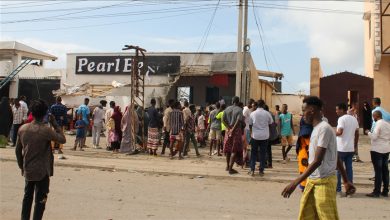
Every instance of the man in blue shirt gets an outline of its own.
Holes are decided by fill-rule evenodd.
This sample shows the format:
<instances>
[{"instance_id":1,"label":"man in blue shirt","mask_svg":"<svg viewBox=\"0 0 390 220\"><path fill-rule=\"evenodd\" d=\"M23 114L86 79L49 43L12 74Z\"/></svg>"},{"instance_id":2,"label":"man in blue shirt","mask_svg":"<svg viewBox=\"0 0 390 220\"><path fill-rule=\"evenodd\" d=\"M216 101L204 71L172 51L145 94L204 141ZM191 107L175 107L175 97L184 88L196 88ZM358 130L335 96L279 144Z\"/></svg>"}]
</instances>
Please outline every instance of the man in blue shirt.
<instances>
[{"instance_id":1,"label":"man in blue shirt","mask_svg":"<svg viewBox=\"0 0 390 220\"><path fill-rule=\"evenodd\" d=\"M67 107L60 102L62 102L62 98L61 97L57 97L56 99L56 103L50 107L50 112L55 118L58 125L61 129L61 130L63 134L63 127L66 123L67 119ZM58 154L62 154L63 145L53 142L52 145L52 149L54 153L54 150L58 149ZM59 157L62 158L64 157Z\"/></svg>"},{"instance_id":2,"label":"man in blue shirt","mask_svg":"<svg viewBox=\"0 0 390 220\"><path fill-rule=\"evenodd\" d=\"M372 114L372 116L375 111L380 111L382 113L382 117L385 121L390 122L390 113L386 111L386 110L381 107L381 99L378 97L372 99L372 103L373 107ZM375 127L375 122L373 118L371 131L372 133Z\"/></svg>"},{"instance_id":3,"label":"man in blue shirt","mask_svg":"<svg viewBox=\"0 0 390 220\"><path fill-rule=\"evenodd\" d=\"M90 98L85 98L84 100L84 104L80 105L78 109L78 114L82 116L82 119L85 123L85 128L84 126L85 132L85 134L81 144L82 144L83 147L86 147L85 142L86 142L86 138L88 130L90 118L90 110L88 106L90 100L88 99Z\"/></svg>"}]
</instances>

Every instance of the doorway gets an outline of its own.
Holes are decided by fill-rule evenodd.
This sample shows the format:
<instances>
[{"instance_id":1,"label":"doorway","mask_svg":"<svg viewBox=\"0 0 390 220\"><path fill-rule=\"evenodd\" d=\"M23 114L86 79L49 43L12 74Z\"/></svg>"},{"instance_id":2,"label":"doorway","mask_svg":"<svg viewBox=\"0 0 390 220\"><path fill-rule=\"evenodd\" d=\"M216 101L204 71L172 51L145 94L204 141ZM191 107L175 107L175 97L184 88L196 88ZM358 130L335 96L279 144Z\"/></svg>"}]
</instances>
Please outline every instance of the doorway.
<instances>
[{"instance_id":1,"label":"doorway","mask_svg":"<svg viewBox=\"0 0 390 220\"><path fill-rule=\"evenodd\" d=\"M217 87L206 87L206 99L205 97L206 103L211 104L212 104L216 103L219 99L219 88Z\"/></svg>"},{"instance_id":2,"label":"doorway","mask_svg":"<svg viewBox=\"0 0 390 220\"><path fill-rule=\"evenodd\" d=\"M357 91L350 91L349 89L348 94L348 104L351 108L354 104L355 105L359 106L359 92Z\"/></svg>"}]
</instances>

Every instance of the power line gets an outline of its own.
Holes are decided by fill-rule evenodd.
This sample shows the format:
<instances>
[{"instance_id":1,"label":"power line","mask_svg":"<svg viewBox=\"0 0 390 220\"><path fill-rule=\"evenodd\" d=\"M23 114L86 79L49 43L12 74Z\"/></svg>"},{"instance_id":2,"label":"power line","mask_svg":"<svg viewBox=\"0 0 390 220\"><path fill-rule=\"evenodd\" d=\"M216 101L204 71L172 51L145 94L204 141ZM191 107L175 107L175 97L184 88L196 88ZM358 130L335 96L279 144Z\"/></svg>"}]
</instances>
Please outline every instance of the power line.
<instances>
[{"instance_id":1,"label":"power line","mask_svg":"<svg viewBox=\"0 0 390 220\"><path fill-rule=\"evenodd\" d=\"M36 21L53 18L56 18L69 15L82 13L92 11L107 8L111 8L109 7L121 5L127 2L122 2L120 3L109 5L103 6L92 9L89 9L77 12L71 12L69 13L52 16L38 18L32 19L28 19L12 21L8 21L0 22L3 24L10 24L23 22Z\"/></svg>"},{"instance_id":2,"label":"power line","mask_svg":"<svg viewBox=\"0 0 390 220\"><path fill-rule=\"evenodd\" d=\"M65 8L47 9L20 11L12 11L8 12L0 11L0 14L22 14L29 13L27 14L36 13L49 13L53 12L70 11L76 11L90 9L94 9L99 8L96 6L94 7L81 7ZM157 3L139 3L135 4L127 5L114 6L110 8L121 7L125 7L144 6L157 5L161 5Z\"/></svg>"},{"instance_id":3,"label":"power line","mask_svg":"<svg viewBox=\"0 0 390 220\"><path fill-rule=\"evenodd\" d=\"M11 4L11 7L7 7L7 5L3 6L0 8L1 10L13 8L24 8L28 7L29 8L33 7L37 7L53 5L66 4L73 3L75 2L67 1L63 2L59 2L55 1L57 2L46 3L35 5L29 5L34 3L33 2L29 3L28 2L26 3L19 3L23 6L12 6ZM35 2L38 3L42 3L42 1L37 1L39 2ZM17 4L16 2L15 4Z\"/></svg>"},{"instance_id":4,"label":"power line","mask_svg":"<svg viewBox=\"0 0 390 220\"><path fill-rule=\"evenodd\" d=\"M115 13L103 14L93 15L89 15L74 17L59 17L43 19L39 20L35 19L27 21L27 20L22 23L29 22L47 22L56 21L71 20L92 19L104 19L108 17L119 17L124 16L139 15L156 14L161 13L176 12L180 12L196 10L207 8L205 9L209 9L209 5L203 5L201 6L189 6L183 7L169 8L150 10L139 11L131 12ZM3 24L9 24L9 21L3 21L5 22L0 22ZM223 5L227 7L233 7L230 5Z\"/></svg>"},{"instance_id":5,"label":"power line","mask_svg":"<svg viewBox=\"0 0 390 220\"><path fill-rule=\"evenodd\" d=\"M203 13L209 11L211 11L211 9L202 9L193 12L189 12L172 15L167 16L163 16L151 18L132 20L128 21L116 22L105 23L93 25L89 25L75 26L58 28L54 28L34 29L14 30L2 30L2 32L28 32L47 31L65 30L74 29L87 28L98 27L115 25L136 22L146 21L162 19L176 17L189 15Z\"/></svg>"},{"instance_id":6,"label":"power line","mask_svg":"<svg viewBox=\"0 0 390 220\"><path fill-rule=\"evenodd\" d=\"M220 0L218 0L218 1L215 7L209 22L204 33L202 37L199 45L197 49L197 53L198 53L203 50L208 38L208 36L210 32L211 28L215 18L216 13L220 4ZM195 57L197 56L194 56L194 58L191 63L190 67L192 67L195 61ZM197 62L200 58L200 55L199 53L197 60Z\"/></svg>"},{"instance_id":7,"label":"power line","mask_svg":"<svg viewBox=\"0 0 390 220\"><path fill-rule=\"evenodd\" d=\"M262 27L262 25L260 30L259 25L259 24L255 8L256 7L252 7L253 11L253 13L255 21L259 35L260 38L263 51L263 55L265 60L266 66L269 72L270 70L267 57L266 54L264 43L261 31L263 31ZM253 6L255 5L254 0L252 0L252 2Z\"/></svg>"}]
</instances>

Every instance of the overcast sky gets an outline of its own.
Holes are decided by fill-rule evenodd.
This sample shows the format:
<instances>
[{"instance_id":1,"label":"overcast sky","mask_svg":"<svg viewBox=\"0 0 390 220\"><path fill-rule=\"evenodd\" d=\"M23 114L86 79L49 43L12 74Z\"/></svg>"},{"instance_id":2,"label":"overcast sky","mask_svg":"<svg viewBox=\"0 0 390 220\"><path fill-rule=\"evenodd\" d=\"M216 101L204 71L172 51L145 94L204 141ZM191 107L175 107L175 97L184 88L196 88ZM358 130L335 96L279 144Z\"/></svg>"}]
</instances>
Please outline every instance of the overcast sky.
<instances>
[{"instance_id":1,"label":"overcast sky","mask_svg":"<svg viewBox=\"0 0 390 220\"><path fill-rule=\"evenodd\" d=\"M120 52L124 44L140 45L149 51L228 52L237 50L237 1L221 0L208 34L207 29L218 1L214 0L167 0L163 1L153 0L145 0L135 1L126 1L0 1L1 40L15 40L59 57L58 61L51 63L48 67L65 68L66 62L66 53L77 52ZM356 1L331 2L327 1L265 1L253 0L258 18L258 30L254 17L253 7L249 8L248 36L251 40L251 52L258 69L284 72L283 87L284 92L309 91L310 57L320 58L324 74L328 75L347 70L364 75L363 33L364 35L363 3ZM260 39L259 28L263 38L263 46ZM252 0L248 0L252 6Z\"/></svg>"}]
</instances>

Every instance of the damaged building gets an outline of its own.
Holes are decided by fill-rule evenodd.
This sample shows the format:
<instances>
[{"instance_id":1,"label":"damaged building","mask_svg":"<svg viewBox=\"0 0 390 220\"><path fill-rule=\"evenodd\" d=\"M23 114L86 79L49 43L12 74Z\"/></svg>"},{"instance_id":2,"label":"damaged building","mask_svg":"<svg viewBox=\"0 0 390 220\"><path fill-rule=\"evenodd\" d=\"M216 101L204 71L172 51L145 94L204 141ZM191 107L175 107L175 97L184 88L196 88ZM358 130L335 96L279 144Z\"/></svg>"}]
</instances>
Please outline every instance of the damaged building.
<instances>
[{"instance_id":1,"label":"damaged building","mask_svg":"<svg viewBox=\"0 0 390 220\"><path fill-rule=\"evenodd\" d=\"M172 52L147 52L146 57L146 63L140 62L138 68L145 71L145 103L147 107L150 99L155 98L160 106L165 104L168 99L173 99L182 101L186 100L199 106L204 106L208 104L217 102L222 97L228 104L235 94L236 76L236 52L216 53L194 53ZM128 53L69 53L67 57L67 64L66 73L62 78L60 90L55 91L55 95L61 95L65 103L70 107L79 105L85 97L90 97L92 105L96 104L103 98L109 101L114 99L118 105L125 106L130 102L131 82L132 54ZM250 87L249 96L257 100L261 98L271 105L272 99L272 94L275 89L271 83L263 79L259 79L259 75L265 74L270 75L275 75L268 72L257 70L250 54L248 54L247 70Z\"/></svg>"}]
</instances>

